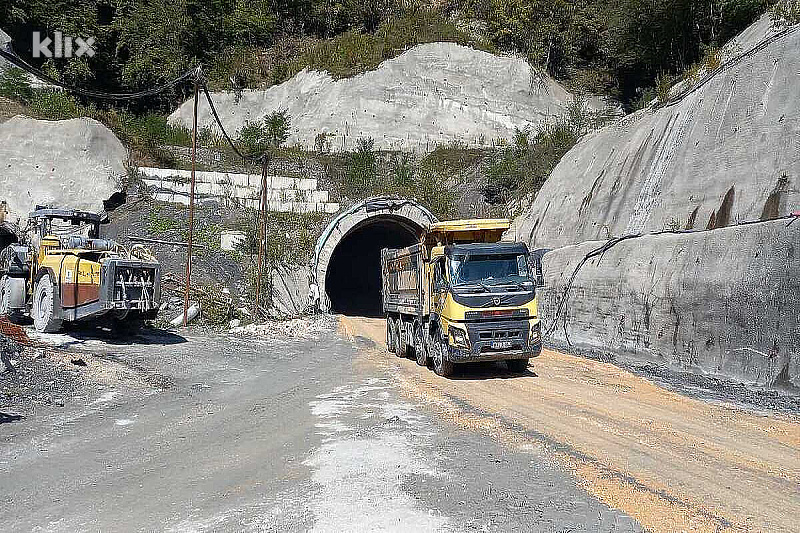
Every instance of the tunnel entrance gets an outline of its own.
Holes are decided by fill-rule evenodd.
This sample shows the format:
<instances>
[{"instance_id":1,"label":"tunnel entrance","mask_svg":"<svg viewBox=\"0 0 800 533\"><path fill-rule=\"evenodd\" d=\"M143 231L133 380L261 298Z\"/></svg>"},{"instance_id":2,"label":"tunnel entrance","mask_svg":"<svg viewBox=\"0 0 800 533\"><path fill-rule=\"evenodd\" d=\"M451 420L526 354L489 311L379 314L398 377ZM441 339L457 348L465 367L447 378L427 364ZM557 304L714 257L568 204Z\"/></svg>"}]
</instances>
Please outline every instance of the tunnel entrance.
<instances>
[{"instance_id":1,"label":"tunnel entrance","mask_svg":"<svg viewBox=\"0 0 800 533\"><path fill-rule=\"evenodd\" d=\"M382 248L402 248L419 242L419 228L414 228L406 222L398 219L384 218L371 218L355 228L340 240L334 251L327 269L325 284L330 302L331 311L347 315L374 317L383 317L382 307L381 254Z\"/></svg>"},{"instance_id":2,"label":"tunnel entrance","mask_svg":"<svg viewBox=\"0 0 800 533\"><path fill-rule=\"evenodd\" d=\"M312 268L312 281L318 291L320 310L324 312L332 311L346 314L366 316L382 316L380 252L382 248L400 248L416 243L425 228L438 221L428 209L412 199L396 197L374 197L353 205L334 218L322 232L315 247Z\"/></svg>"}]
</instances>

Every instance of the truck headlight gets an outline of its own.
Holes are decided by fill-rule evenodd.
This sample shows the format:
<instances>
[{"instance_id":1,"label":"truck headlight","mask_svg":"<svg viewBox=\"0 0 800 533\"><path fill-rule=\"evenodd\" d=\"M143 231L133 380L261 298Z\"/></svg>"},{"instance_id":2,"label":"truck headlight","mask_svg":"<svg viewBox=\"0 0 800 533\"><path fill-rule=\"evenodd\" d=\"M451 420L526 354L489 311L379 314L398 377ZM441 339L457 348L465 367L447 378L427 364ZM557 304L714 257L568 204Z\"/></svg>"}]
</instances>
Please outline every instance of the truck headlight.
<instances>
[{"instance_id":1,"label":"truck headlight","mask_svg":"<svg viewBox=\"0 0 800 533\"><path fill-rule=\"evenodd\" d=\"M453 344L457 346L468 347L468 341L467 336L465 331L460 329L454 328L449 328L453 339Z\"/></svg>"},{"instance_id":2,"label":"truck headlight","mask_svg":"<svg viewBox=\"0 0 800 533\"><path fill-rule=\"evenodd\" d=\"M532 324L531 328L529 340L529 344L533 345L534 344L538 344L541 340L541 323L537 323L533 325Z\"/></svg>"}]
</instances>

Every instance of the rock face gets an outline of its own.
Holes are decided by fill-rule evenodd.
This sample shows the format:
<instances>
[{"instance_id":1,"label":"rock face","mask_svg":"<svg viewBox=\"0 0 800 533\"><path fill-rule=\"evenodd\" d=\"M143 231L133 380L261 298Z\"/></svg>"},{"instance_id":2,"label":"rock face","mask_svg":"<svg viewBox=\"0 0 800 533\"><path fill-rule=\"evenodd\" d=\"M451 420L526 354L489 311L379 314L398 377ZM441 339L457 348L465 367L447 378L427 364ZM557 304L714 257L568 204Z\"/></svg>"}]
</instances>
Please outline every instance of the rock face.
<instances>
[{"instance_id":1,"label":"rock face","mask_svg":"<svg viewBox=\"0 0 800 533\"><path fill-rule=\"evenodd\" d=\"M121 181L126 174L127 150L109 128L94 120L83 118L60 121L43 121L17 116L0 125L0 199L8 202L9 220L24 219L37 204L99 212L103 210L103 202L121 189Z\"/></svg>"},{"instance_id":2,"label":"rock face","mask_svg":"<svg viewBox=\"0 0 800 533\"><path fill-rule=\"evenodd\" d=\"M414 47L398 57L384 62L377 69L349 79L334 80L328 74L314 71L303 71L285 83L263 90L244 91L238 104L234 93L214 93L213 97L224 126L233 135L249 120L257 120L276 110L287 110L292 119L292 131L287 143L314 148L318 134L328 134L327 142L332 150L351 150L359 138L373 137L376 148L424 151L455 141L472 145L489 144L500 139L511 140L515 127L535 126L553 115L560 115L572 96L552 79L532 77L529 65L522 59L497 56L451 43L431 43ZM192 102L188 101L170 116L170 122L192 126ZM199 110L200 127L215 127L207 102L201 98Z\"/></svg>"},{"instance_id":3,"label":"rock face","mask_svg":"<svg viewBox=\"0 0 800 533\"><path fill-rule=\"evenodd\" d=\"M787 227L785 219L703 232L655 235L621 242L600 256L592 259L579 271L566 302L566 327L560 322L553 334L556 345L562 346L569 341L573 346L619 359L660 364L684 371L716 375L761 385L800 385L800 220ZM598 241L557 249L544 255L543 264L546 286L540 293L541 315L550 325L565 287L579 261L589 252L604 244Z\"/></svg>"},{"instance_id":4,"label":"rock face","mask_svg":"<svg viewBox=\"0 0 800 533\"><path fill-rule=\"evenodd\" d=\"M278 317L284 318L300 316L306 312L310 302L309 297L311 272L309 267L300 265L277 265L272 270L271 275L272 297L272 306L271 311Z\"/></svg>"},{"instance_id":5,"label":"rock face","mask_svg":"<svg viewBox=\"0 0 800 533\"><path fill-rule=\"evenodd\" d=\"M669 229L722 227L739 222L789 214L800 202L800 27L788 28L780 37L766 16L728 45L723 55L728 58L718 73L699 85L669 106L644 110L583 138L562 160L533 202L515 221L515 236L538 247L552 248L612 236Z\"/></svg>"}]
</instances>

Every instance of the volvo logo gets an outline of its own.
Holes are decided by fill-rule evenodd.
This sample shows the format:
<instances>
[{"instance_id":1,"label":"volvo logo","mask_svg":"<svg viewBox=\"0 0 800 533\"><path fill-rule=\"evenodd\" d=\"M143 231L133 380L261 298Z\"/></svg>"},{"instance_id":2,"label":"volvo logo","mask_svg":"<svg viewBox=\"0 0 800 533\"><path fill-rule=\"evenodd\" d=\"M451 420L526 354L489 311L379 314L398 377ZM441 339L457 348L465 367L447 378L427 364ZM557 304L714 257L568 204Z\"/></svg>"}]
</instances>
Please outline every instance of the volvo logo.
<instances>
[{"instance_id":1,"label":"volvo logo","mask_svg":"<svg viewBox=\"0 0 800 533\"><path fill-rule=\"evenodd\" d=\"M492 301L495 306L499 306L501 304L502 300L502 298L500 297L493 297Z\"/></svg>"}]
</instances>

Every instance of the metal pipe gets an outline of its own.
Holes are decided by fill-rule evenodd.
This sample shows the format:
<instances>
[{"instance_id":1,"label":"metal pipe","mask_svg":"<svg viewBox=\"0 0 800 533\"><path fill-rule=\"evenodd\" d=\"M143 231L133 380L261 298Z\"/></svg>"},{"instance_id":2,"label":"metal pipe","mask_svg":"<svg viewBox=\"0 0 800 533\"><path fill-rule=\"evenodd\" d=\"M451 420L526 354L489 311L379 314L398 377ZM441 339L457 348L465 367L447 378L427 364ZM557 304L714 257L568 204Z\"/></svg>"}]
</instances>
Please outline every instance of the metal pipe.
<instances>
[{"instance_id":1,"label":"metal pipe","mask_svg":"<svg viewBox=\"0 0 800 533\"><path fill-rule=\"evenodd\" d=\"M183 326L188 326L188 312L191 281L191 271L194 216L195 179L197 144L198 108L199 92L199 88L201 73L201 67L198 67L195 75L194 92L193 115L192 152L191 184L190 189L189 214L189 226L187 246L186 273L186 282L184 298L184 303Z\"/></svg>"},{"instance_id":2,"label":"metal pipe","mask_svg":"<svg viewBox=\"0 0 800 533\"><path fill-rule=\"evenodd\" d=\"M257 282L254 313L257 318L260 313L260 300L262 281L264 256L266 252L267 206L267 176L269 161L269 155L265 152L262 158L262 171L261 198L258 221L259 227L259 249L257 269Z\"/></svg>"}]
</instances>

